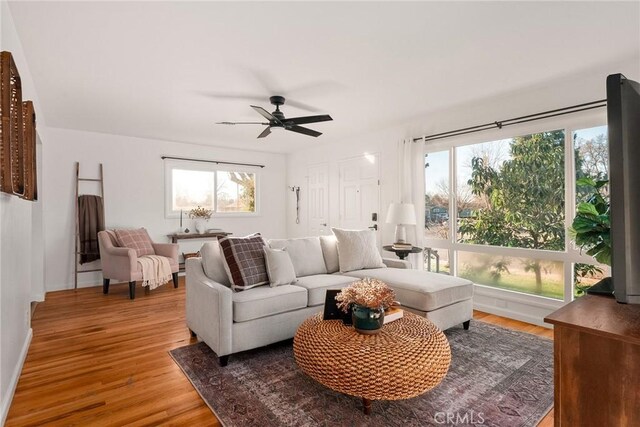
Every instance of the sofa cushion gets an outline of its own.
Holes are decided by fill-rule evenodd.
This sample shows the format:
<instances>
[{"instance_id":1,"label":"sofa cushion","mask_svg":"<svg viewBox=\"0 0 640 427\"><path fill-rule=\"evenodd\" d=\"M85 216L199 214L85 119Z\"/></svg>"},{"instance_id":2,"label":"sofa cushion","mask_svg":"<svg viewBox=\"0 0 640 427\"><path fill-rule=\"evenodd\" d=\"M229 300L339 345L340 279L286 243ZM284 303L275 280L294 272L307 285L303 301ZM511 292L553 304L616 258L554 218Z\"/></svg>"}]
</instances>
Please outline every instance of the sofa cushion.
<instances>
[{"instance_id":1,"label":"sofa cushion","mask_svg":"<svg viewBox=\"0 0 640 427\"><path fill-rule=\"evenodd\" d=\"M319 236L320 241L323 255L327 271L327 273L334 273L339 271L339 260L337 243L337 239L335 235L330 235L326 236Z\"/></svg>"},{"instance_id":2,"label":"sofa cushion","mask_svg":"<svg viewBox=\"0 0 640 427\"><path fill-rule=\"evenodd\" d=\"M151 240L146 229L144 227L139 229L118 229L114 230L116 236L118 241L118 246L135 250L138 257L146 255L154 255L155 253Z\"/></svg>"},{"instance_id":3,"label":"sofa cushion","mask_svg":"<svg viewBox=\"0 0 640 427\"><path fill-rule=\"evenodd\" d=\"M269 283L263 251L264 241L258 233L247 237L225 237L219 240L224 260L225 270L231 283L233 291L241 291L265 284Z\"/></svg>"},{"instance_id":4,"label":"sofa cushion","mask_svg":"<svg viewBox=\"0 0 640 427\"><path fill-rule=\"evenodd\" d=\"M273 239L269 241L269 247L276 249L286 249L290 255L294 268L297 277L301 277L310 275L327 273L321 246L320 245L320 238L316 237L285 239Z\"/></svg>"},{"instance_id":5,"label":"sofa cushion","mask_svg":"<svg viewBox=\"0 0 640 427\"><path fill-rule=\"evenodd\" d=\"M265 261L270 284L271 287L290 284L296 281L295 271L289 255L286 250L273 249L266 246L263 248L265 255Z\"/></svg>"},{"instance_id":6,"label":"sofa cushion","mask_svg":"<svg viewBox=\"0 0 640 427\"><path fill-rule=\"evenodd\" d=\"M347 230L331 228L337 239L337 243L340 271L345 272L363 269L380 268L385 267L377 247L375 231L371 230Z\"/></svg>"},{"instance_id":7,"label":"sofa cushion","mask_svg":"<svg viewBox=\"0 0 640 427\"><path fill-rule=\"evenodd\" d=\"M359 278L369 277L382 280L395 290L396 296L399 302L406 307L428 312L462 301L472 298L473 294L473 285L471 281L442 274L419 270L407 269L387 268L383 269L374 269L348 272L343 274Z\"/></svg>"},{"instance_id":8,"label":"sofa cushion","mask_svg":"<svg viewBox=\"0 0 640 427\"><path fill-rule=\"evenodd\" d=\"M215 241L205 242L200 249L200 253L202 260L203 269L207 277L220 284L230 287L231 283L226 272L222 253L220 247L219 243L216 239Z\"/></svg>"},{"instance_id":9,"label":"sofa cushion","mask_svg":"<svg viewBox=\"0 0 640 427\"><path fill-rule=\"evenodd\" d=\"M357 280L351 277L333 274L320 274L299 278L296 285L307 289L308 295L308 306L315 306L324 304L326 292L327 289L341 289Z\"/></svg>"},{"instance_id":10,"label":"sofa cushion","mask_svg":"<svg viewBox=\"0 0 640 427\"><path fill-rule=\"evenodd\" d=\"M276 287L258 287L242 292L233 293L232 297L233 305L233 320L236 322L242 322L278 314L303 308L307 306L307 292L304 288L293 285L283 285Z\"/></svg>"}]
</instances>

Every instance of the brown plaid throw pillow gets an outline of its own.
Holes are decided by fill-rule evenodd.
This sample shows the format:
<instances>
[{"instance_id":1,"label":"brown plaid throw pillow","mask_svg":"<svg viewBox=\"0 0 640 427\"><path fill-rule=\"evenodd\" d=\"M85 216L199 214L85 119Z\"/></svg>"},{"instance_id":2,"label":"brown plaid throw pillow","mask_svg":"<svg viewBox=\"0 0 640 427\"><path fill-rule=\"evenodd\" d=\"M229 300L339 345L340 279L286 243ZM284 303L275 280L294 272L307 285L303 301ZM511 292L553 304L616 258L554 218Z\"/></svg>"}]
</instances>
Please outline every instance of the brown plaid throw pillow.
<instances>
[{"instance_id":1,"label":"brown plaid throw pillow","mask_svg":"<svg viewBox=\"0 0 640 427\"><path fill-rule=\"evenodd\" d=\"M114 230L119 246L136 250L137 256L140 257L146 255L154 255L155 253L151 240L145 228L138 229L118 229Z\"/></svg>"},{"instance_id":2,"label":"brown plaid throw pillow","mask_svg":"<svg viewBox=\"0 0 640 427\"><path fill-rule=\"evenodd\" d=\"M232 285L232 289L236 291L241 291L265 284L269 283L266 267L263 249L265 244L260 234L256 234L246 237L225 237L218 240L221 248L224 261L225 269Z\"/></svg>"}]
</instances>

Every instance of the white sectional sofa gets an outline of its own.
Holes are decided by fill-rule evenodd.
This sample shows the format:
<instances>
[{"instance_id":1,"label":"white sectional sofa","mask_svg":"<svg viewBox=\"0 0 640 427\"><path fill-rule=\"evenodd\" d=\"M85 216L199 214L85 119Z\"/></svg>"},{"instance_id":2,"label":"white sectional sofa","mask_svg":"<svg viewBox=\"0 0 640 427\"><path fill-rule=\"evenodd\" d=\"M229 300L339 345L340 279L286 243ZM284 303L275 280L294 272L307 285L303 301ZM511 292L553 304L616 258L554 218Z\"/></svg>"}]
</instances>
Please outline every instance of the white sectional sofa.
<instances>
[{"instance_id":1,"label":"white sectional sofa","mask_svg":"<svg viewBox=\"0 0 640 427\"><path fill-rule=\"evenodd\" d=\"M260 286L240 292L233 291L225 271L221 252L217 242L208 242L203 245L200 258L189 258L186 262L186 311L187 325L193 335L205 342L219 357L221 365L226 365L229 355L291 338L303 320L323 309L326 289L340 289L361 278L370 277L382 280L394 289L403 309L425 316L443 330L462 323L467 330L472 316L472 304L473 286L471 281L446 275L411 269L409 262L392 259L382 259L386 267L344 272L340 272L336 239L332 235L297 239L285 239L269 240L269 246L277 249L286 248L290 255L297 278L293 284L274 287Z\"/></svg>"}]
</instances>

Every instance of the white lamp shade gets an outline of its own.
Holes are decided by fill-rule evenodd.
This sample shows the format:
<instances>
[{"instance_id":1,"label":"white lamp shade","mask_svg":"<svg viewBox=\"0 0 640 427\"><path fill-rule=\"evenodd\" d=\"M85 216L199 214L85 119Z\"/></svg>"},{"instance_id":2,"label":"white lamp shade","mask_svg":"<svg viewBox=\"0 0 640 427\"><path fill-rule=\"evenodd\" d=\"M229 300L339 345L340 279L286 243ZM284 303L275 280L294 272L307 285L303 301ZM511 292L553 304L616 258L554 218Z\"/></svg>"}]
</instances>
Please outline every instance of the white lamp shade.
<instances>
[{"instance_id":1,"label":"white lamp shade","mask_svg":"<svg viewBox=\"0 0 640 427\"><path fill-rule=\"evenodd\" d=\"M413 203L391 203L387 213L386 222L392 224L396 224L415 225L416 223L415 209Z\"/></svg>"}]
</instances>

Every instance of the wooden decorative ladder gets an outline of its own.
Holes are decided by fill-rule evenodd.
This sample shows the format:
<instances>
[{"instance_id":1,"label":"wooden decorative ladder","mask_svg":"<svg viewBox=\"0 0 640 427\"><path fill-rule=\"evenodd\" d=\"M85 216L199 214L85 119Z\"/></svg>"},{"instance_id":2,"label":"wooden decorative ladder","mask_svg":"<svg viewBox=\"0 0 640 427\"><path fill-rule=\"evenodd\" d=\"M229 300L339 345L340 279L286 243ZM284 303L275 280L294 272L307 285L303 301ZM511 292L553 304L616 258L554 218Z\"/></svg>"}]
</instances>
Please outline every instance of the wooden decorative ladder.
<instances>
[{"instance_id":1,"label":"wooden decorative ladder","mask_svg":"<svg viewBox=\"0 0 640 427\"><path fill-rule=\"evenodd\" d=\"M75 231L75 241L74 284L74 289L77 289L78 285L78 274L83 273L102 271L101 269L80 269L80 256L87 254L80 251L80 241L79 218L78 199L80 195L80 182L99 182L100 196L101 196L104 204L104 185L103 166L101 162L99 165L99 178L80 178L80 163L76 161L76 172L75 201L76 218Z\"/></svg>"}]
</instances>

